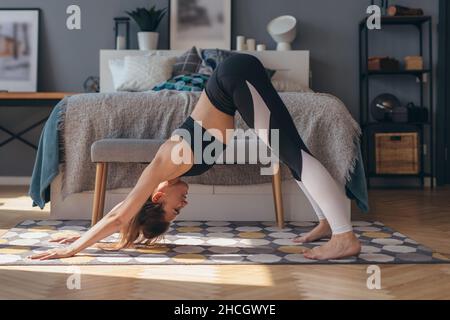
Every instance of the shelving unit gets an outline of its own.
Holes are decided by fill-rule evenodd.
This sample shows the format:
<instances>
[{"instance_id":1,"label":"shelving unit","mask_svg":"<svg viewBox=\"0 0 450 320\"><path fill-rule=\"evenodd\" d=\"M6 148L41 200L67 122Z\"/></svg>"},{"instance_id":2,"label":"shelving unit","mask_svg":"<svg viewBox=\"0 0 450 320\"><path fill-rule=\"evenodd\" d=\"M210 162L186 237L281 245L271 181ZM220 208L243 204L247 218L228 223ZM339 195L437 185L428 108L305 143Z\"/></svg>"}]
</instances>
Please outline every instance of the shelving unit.
<instances>
[{"instance_id":1,"label":"shelving unit","mask_svg":"<svg viewBox=\"0 0 450 320\"><path fill-rule=\"evenodd\" d=\"M419 55L423 57L424 62L429 61L423 70L374 71L368 70L369 46L369 34L370 30L367 27L367 19L363 19L359 25L359 69L360 75L359 79L360 95L360 122L363 132L362 147L368 185L370 188L370 179L376 177L380 178L405 177L416 178L420 179L420 185L424 188L424 181L426 177L430 178L432 188L434 185L434 155L433 84L433 73L432 18L429 16L416 16L412 17L381 17L382 32L389 30L386 26L409 25L418 30L420 49ZM409 123L377 122L371 119L369 115L370 95L370 80L379 80L384 77L413 77L418 79L420 94L420 106L425 106L428 110L428 122L420 123ZM418 174L409 175L401 174L375 174L374 143L374 135L379 132L418 132L420 140L419 145L420 171ZM427 56L423 56L426 50L424 43L425 26L427 26L428 36L428 45ZM429 161L429 170L425 173L425 160ZM427 102L425 105L425 90L427 94ZM425 138L425 131L428 130L427 140ZM414 54L412 51L410 55Z\"/></svg>"}]
</instances>

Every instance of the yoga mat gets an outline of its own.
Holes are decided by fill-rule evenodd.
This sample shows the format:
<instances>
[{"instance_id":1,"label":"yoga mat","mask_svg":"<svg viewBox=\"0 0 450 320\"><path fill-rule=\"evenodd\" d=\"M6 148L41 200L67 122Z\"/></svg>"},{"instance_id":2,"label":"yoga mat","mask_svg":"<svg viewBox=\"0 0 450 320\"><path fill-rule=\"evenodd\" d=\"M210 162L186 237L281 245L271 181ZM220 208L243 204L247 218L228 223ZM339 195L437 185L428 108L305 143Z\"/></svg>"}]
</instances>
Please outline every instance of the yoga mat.
<instances>
[{"instance_id":1,"label":"yoga mat","mask_svg":"<svg viewBox=\"0 0 450 320\"><path fill-rule=\"evenodd\" d=\"M289 222L282 230L276 227L274 222L226 222L210 221L174 222L162 241L155 246L143 246L133 249L126 249L111 252L91 247L73 257L65 259L40 261L26 259L31 254L40 252L56 247L67 246L48 241L53 238L68 233L82 233L89 229L90 221L26 220L10 230L0 238L0 265L109 265L214 264L300 264L410 264L433 263L449 263L449 259L416 242L407 236L385 226L381 222L355 221L353 223L355 233L362 243L362 251L359 256L336 260L318 261L305 258L302 253L305 249L324 244L327 239L307 244L296 244L291 239L310 230L317 224L313 222ZM118 239L118 233L107 238L102 242L113 242Z\"/></svg>"}]
</instances>

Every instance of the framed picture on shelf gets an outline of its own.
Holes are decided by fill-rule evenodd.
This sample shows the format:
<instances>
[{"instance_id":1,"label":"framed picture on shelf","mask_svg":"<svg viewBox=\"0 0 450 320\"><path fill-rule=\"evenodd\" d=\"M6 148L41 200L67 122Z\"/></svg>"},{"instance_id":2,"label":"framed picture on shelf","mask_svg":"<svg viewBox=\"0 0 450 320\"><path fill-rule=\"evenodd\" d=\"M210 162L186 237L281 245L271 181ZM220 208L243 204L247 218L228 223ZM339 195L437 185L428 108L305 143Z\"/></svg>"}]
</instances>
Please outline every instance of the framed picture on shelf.
<instances>
[{"instance_id":1,"label":"framed picture on shelf","mask_svg":"<svg viewBox=\"0 0 450 320\"><path fill-rule=\"evenodd\" d=\"M198 48L208 48L231 49L231 0L170 0L170 49L177 50L188 49L195 45Z\"/></svg>"},{"instance_id":2,"label":"framed picture on shelf","mask_svg":"<svg viewBox=\"0 0 450 320\"><path fill-rule=\"evenodd\" d=\"M39 28L39 23L40 9L6 9L0 8L0 91L25 92L37 92L37 86L38 50Z\"/></svg>"}]
</instances>

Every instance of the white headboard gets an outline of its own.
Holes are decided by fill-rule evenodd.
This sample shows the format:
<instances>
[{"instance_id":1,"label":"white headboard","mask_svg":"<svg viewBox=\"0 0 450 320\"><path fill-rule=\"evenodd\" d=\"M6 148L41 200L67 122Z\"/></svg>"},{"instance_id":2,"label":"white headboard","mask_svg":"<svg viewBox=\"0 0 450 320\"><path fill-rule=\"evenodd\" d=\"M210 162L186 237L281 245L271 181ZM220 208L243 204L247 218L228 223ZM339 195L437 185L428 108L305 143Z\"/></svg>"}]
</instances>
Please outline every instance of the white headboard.
<instances>
[{"instance_id":1,"label":"white headboard","mask_svg":"<svg viewBox=\"0 0 450 320\"><path fill-rule=\"evenodd\" d=\"M310 87L310 56L309 51L300 50L282 51L267 50L265 51L239 51L241 52L256 55L266 67L277 71L272 79L279 79L295 81L306 87ZM101 92L115 92L109 67L109 60L120 58L131 55L141 55L148 54L150 51L130 50L100 50L100 88ZM187 50L154 50L157 54L162 55L177 56L182 54Z\"/></svg>"}]
</instances>

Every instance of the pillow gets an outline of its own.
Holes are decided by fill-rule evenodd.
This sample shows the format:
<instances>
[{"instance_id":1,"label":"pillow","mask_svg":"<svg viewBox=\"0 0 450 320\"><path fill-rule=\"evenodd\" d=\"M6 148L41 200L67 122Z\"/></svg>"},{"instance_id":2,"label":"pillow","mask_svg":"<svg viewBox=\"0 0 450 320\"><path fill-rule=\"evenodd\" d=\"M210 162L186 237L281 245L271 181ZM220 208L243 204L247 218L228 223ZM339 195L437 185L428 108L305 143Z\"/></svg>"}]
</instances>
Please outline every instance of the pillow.
<instances>
[{"instance_id":1,"label":"pillow","mask_svg":"<svg viewBox=\"0 0 450 320\"><path fill-rule=\"evenodd\" d=\"M201 50L201 54L203 61L203 63L199 70L200 73L211 74L220 63L230 56L238 53L227 50L217 49L205 49ZM276 71L265 67L267 75L271 80Z\"/></svg>"},{"instance_id":2,"label":"pillow","mask_svg":"<svg viewBox=\"0 0 450 320\"><path fill-rule=\"evenodd\" d=\"M235 53L229 50L225 50L216 48L217 49L205 49L201 50L201 57L205 63L206 66L211 68L214 71L217 66L217 65L224 61L224 60L230 56L235 54Z\"/></svg>"},{"instance_id":3,"label":"pillow","mask_svg":"<svg viewBox=\"0 0 450 320\"><path fill-rule=\"evenodd\" d=\"M117 90L120 85L122 84L124 76L124 59L120 58L116 59L113 59L109 60L109 67L112 77L113 85L115 90Z\"/></svg>"},{"instance_id":4,"label":"pillow","mask_svg":"<svg viewBox=\"0 0 450 320\"><path fill-rule=\"evenodd\" d=\"M176 59L175 57L171 57L155 55L147 55L145 56L126 56L124 60L124 70L122 79L116 89L118 91L144 91L152 89L157 84L170 78L172 73L173 66Z\"/></svg>"},{"instance_id":5,"label":"pillow","mask_svg":"<svg viewBox=\"0 0 450 320\"><path fill-rule=\"evenodd\" d=\"M112 77L113 85L115 90L118 90L119 86L123 83L123 78L125 73L124 64L124 58L118 58L114 59L110 59L108 63L109 67ZM156 55L155 51L150 53L146 54L146 56L151 56Z\"/></svg>"},{"instance_id":6,"label":"pillow","mask_svg":"<svg viewBox=\"0 0 450 320\"><path fill-rule=\"evenodd\" d=\"M173 68L172 76L179 76L177 75L196 73L198 72L202 64L202 60L198 53L197 49L195 46L188 50L182 55L176 58L176 61Z\"/></svg>"},{"instance_id":7,"label":"pillow","mask_svg":"<svg viewBox=\"0 0 450 320\"><path fill-rule=\"evenodd\" d=\"M210 75L208 75L197 73L193 73L191 74L179 75L172 78L155 86L152 90L157 91L163 90L165 89L170 90L185 91L189 91L196 92L201 91L205 88L206 84L210 77Z\"/></svg>"},{"instance_id":8,"label":"pillow","mask_svg":"<svg viewBox=\"0 0 450 320\"><path fill-rule=\"evenodd\" d=\"M206 63L203 59L200 67L199 68L198 72L202 74L211 75L213 75L212 74L214 70L208 65Z\"/></svg>"},{"instance_id":9,"label":"pillow","mask_svg":"<svg viewBox=\"0 0 450 320\"><path fill-rule=\"evenodd\" d=\"M276 91L281 92L294 92L309 93L313 92L310 88L306 87L297 82L290 80L289 80L272 79L271 81Z\"/></svg>"}]
</instances>

